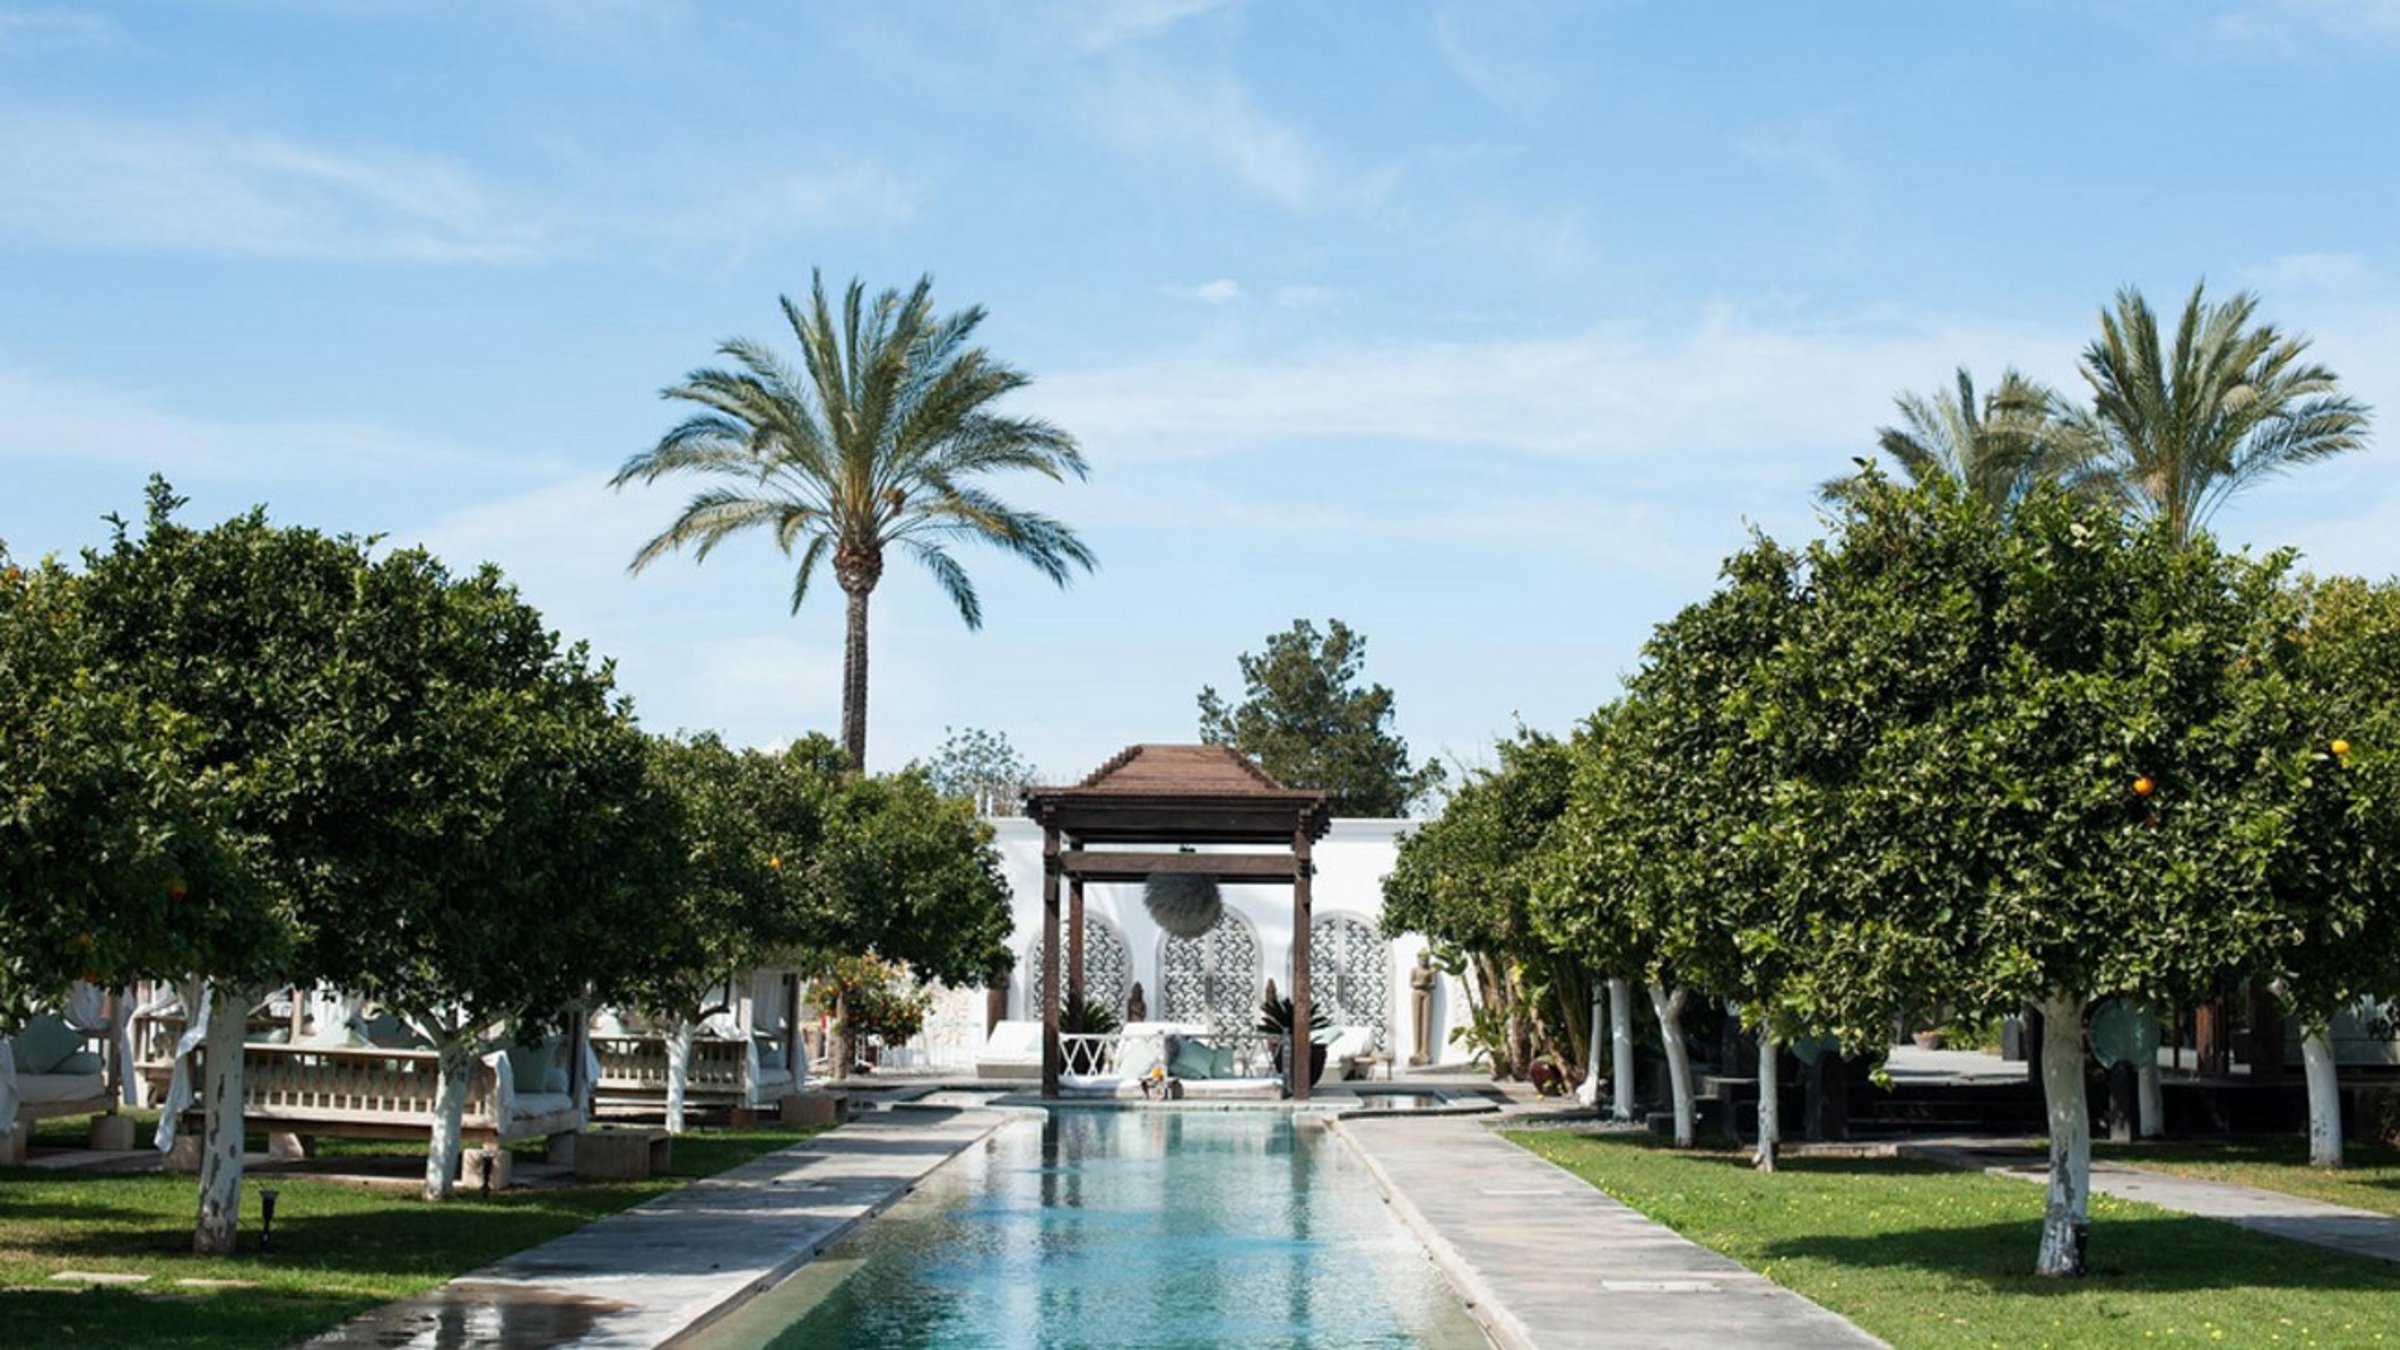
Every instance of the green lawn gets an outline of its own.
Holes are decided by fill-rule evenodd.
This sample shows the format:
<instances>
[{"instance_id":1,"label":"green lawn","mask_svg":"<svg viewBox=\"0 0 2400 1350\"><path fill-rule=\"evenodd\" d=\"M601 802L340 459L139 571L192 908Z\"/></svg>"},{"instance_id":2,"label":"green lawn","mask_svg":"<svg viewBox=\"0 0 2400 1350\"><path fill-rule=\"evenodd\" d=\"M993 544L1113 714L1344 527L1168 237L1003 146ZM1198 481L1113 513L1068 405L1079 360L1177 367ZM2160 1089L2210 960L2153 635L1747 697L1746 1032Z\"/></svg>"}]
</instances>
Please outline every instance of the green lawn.
<instances>
[{"instance_id":1,"label":"green lawn","mask_svg":"<svg viewBox=\"0 0 2400 1350\"><path fill-rule=\"evenodd\" d=\"M1794 1159L1772 1177L1752 1171L1744 1154L1676 1151L1645 1139L1517 1130L1506 1136L1652 1217L1854 1320L1897 1347L2113 1347L2155 1343L2330 1346L2400 1345L2400 1267L2295 1244L2144 1205L2096 1197L2090 1275L2076 1282L2031 1277L2044 1192L2023 1182L1892 1159Z\"/></svg>"},{"instance_id":2,"label":"green lawn","mask_svg":"<svg viewBox=\"0 0 2400 1350\"><path fill-rule=\"evenodd\" d=\"M2224 1143L2166 1143L2095 1146L2097 1155L2131 1164L2193 1178L2270 1189L2317 1200L2400 1216L2400 1151L2352 1143L2346 1144L2346 1168L2327 1172L2308 1166L2306 1142L2297 1136L2238 1139Z\"/></svg>"},{"instance_id":3,"label":"green lawn","mask_svg":"<svg viewBox=\"0 0 2400 1350\"><path fill-rule=\"evenodd\" d=\"M257 1177L246 1178L242 1254L230 1259L201 1259L188 1254L196 1184L191 1176L74 1174L0 1168L0 1341L17 1344L249 1347L288 1344L388 1300L412 1294L700 1177L721 1171L820 1132L777 1128L738 1132L700 1131L676 1139L670 1179L511 1192L430 1206L404 1191L298 1178L275 1178L279 1199L271 1253L256 1254ZM144 1272L153 1278L138 1290L67 1288L49 1280L60 1270ZM182 1279L250 1281L256 1288L208 1290L176 1285ZM385 1145L353 1145L360 1151L390 1151Z\"/></svg>"}]
</instances>

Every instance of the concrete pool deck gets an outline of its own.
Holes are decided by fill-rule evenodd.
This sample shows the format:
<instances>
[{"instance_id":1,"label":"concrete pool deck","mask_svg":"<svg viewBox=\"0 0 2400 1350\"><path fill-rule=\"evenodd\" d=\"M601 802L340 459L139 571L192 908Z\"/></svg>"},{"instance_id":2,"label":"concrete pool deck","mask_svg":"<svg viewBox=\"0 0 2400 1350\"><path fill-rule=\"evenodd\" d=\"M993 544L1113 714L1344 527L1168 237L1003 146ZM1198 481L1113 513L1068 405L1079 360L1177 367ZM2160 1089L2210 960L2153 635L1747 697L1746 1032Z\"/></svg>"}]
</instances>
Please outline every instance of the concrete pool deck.
<instances>
[{"instance_id":1,"label":"concrete pool deck","mask_svg":"<svg viewBox=\"0 0 2400 1350\"><path fill-rule=\"evenodd\" d=\"M925 1175L1020 1115L997 1111L910 1106L859 1117L836 1130L694 1183L463 1276L423 1295L386 1305L307 1343L311 1346L389 1350L423 1346L550 1347L645 1347L669 1343L787 1276L856 1226L904 1195Z\"/></svg>"},{"instance_id":2,"label":"concrete pool deck","mask_svg":"<svg viewBox=\"0 0 2400 1350\"><path fill-rule=\"evenodd\" d=\"M1885 1344L1836 1314L1653 1221L1552 1164L1499 1138L1475 1118L1359 1118L1341 1119L1334 1128L1364 1158L1400 1218L1423 1240L1495 1344L1506 1350L1704 1345L1851 1350Z\"/></svg>"}]
</instances>

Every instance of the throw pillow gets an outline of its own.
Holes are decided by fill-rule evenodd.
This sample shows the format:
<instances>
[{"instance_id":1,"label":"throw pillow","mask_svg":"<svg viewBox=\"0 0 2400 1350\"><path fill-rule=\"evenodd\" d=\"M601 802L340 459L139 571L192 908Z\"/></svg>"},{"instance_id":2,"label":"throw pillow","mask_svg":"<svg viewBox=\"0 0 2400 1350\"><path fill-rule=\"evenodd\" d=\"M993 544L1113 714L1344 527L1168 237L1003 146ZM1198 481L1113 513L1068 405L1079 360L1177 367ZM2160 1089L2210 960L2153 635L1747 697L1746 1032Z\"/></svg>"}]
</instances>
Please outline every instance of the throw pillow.
<instances>
[{"instance_id":1,"label":"throw pillow","mask_svg":"<svg viewBox=\"0 0 2400 1350\"><path fill-rule=\"evenodd\" d=\"M83 1037L55 1016L40 1014L32 1018L14 1037L14 1055L18 1071L27 1074L46 1074L54 1072L56 1064L83 1049Z\"/></svg>"},{"instance_id":2,"label":"throw pillow","mask_svg":"<svg viewBox=\"0 0 2400 1350\"><path fill-rule=\"evenodd\" d=\"M1178 1040L1169 1065L1169 1073L1178 1078L1204 1080L1214 1076L1215 1056L1206 1042L1195 1039L1186 1038Z\"/></svg>"}]
</instances>

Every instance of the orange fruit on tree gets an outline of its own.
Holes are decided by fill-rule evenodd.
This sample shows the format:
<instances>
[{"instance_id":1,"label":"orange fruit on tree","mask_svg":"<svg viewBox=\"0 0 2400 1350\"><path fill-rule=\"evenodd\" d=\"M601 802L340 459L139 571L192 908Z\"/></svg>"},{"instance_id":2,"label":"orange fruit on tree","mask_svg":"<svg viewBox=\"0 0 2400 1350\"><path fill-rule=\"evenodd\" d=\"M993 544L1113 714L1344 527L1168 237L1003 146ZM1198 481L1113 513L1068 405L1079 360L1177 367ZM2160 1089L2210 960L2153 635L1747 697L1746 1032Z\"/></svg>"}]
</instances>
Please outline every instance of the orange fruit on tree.
<instances>
[{"instance_id":1,"label":"orange fruit on tree","mask_svg":"<svg viewBox=\"0 0 2400 1350\"><path fill-rule=\"evenodd\" d=\"M2346 739L2336 739L2331 742L2330 748L2332 753L2337 757L2348 756L2351 748Z\"/></svg>"},{"instance_id":2,"label":"orange fruit on tree","mask_svg":"<svg viewBox=\"0 0 2400 1350\"><path fill-rule=\"evenodd\" d=\"M771 869L780 870L783 865L780 856L772 856L767 862Z\"/></svg>"},{"instance_id":3,"label":"orange fruit on tree","mask_svg":"<svg viewBox=\"0 0 2400 1350\"><path fill-rule=\"evenodd\" d=\"M2155 789L2154 781L2146 776L2138 776L2132 784L2133 791L2139 796L2146 797L2152 794Z\"/></svg>"}]
</instances>

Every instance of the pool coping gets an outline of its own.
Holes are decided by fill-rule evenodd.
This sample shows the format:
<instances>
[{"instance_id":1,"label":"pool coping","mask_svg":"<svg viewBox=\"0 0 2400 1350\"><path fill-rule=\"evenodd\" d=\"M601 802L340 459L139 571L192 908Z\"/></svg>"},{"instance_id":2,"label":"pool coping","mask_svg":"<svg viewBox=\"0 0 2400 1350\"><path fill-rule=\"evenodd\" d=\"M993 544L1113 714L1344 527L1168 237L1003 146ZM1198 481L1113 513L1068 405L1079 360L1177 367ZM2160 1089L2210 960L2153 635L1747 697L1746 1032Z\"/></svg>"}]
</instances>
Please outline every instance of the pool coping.
<instances>
[{"instance_id":1,"label":"pool coping","mask_svg":"<svg viewBox=\"0 0 2400 1350\"><path fill-rule=\"evenodd\" d=\"M676 1189L454 1279L426 1293L383 1305L305 1343L326 1350L453 1344L463 1325L498 1323L496 1334L475 1333L475 1343L499 1345L673 1346L681 1344L780 1283L912 1192L926 1176L1030 1113L987 1106L949 1108L895 1101L833 1130ZM773 1245L743 1241L762 1232L776 1235Z\"/></svg>"}]
</instances>

